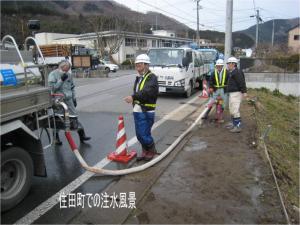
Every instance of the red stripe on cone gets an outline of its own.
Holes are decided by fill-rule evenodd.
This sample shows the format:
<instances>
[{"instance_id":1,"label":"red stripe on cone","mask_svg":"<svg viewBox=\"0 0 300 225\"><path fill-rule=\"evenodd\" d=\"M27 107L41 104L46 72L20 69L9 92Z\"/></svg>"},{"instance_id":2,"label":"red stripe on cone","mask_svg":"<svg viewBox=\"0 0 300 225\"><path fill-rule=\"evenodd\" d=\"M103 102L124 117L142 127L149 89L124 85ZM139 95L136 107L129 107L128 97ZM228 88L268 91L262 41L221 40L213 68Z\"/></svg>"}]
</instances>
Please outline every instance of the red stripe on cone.
<instances>
[{"instance_id":1,"label":"red stripe on cone","mask_svg":"<svg viewBox=\"0 0 300 225\"><path fill-rule=\"evenodd\" d=\"M125 147L120 153L114 152L110 153L107 157L109 159L113 161L121 162L123 163L127 163L133 158L137 155L136 151L132 150L131 152L127 152L127 138L125 130L124 119L122 115L120 115L119 118L118 129L118 133L122 131L124 128L124 135L123 135L117 139L116 146L117 149L125 143ZM119 136L118 134L117 137Z\"/></svg>"},{"instance_id":2,"label":"red stripe on cone","mask_svg":"<svg viewBox=\"0 0 300 225\"><path fill-rule=\"evenodd\" d=\"M209 96L208 97L207 86L207 82L204 78L203 82L203 86L202 95L199 97L204 98L208 98Z\"/></svg>"},{"instance_id":3,"label":"red stripe on cone","mask_svg":"<svg viewBox=\"0 0 300 225\"><path fill-rule=\"evenodd\" d=\"M121 129L125 128L124 123L123 119L121 123L119 123L118 127L118 131L123 130Z\"/></svg>"},{"instance_id":4,"label":"red stripe on cone","mask_svg":"<svg viewBox=\"0 0 300 225\"><path fill-rule=\"evenodd\" d=\"M126 143L126 134L124 135L119 139L117 140L116 147L117 148L123 144L125 141Z\"/></svg>"}]
</instances>

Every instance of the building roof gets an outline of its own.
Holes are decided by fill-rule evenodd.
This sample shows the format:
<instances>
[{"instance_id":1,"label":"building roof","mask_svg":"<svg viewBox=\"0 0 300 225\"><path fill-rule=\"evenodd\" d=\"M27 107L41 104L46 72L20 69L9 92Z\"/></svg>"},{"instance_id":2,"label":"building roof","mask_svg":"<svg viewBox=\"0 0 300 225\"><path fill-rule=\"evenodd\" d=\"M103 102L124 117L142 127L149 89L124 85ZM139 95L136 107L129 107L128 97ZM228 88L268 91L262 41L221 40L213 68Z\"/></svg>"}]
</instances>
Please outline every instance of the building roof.
<instances>
[{"instance_id":1,"label":"building roof","mask_svg":"<svg viewBox=\"0 0 300 225\"><path fill-rule=\"evenodd\" d=\"M187 38L173 37L160 35L146 34L141 34L133 32L121 31L109 30L111 31L106 31L100 32L101 36L105 37L117 35L125 35L125 37L135 37L153 39L166 39L170 40L179 41L191 42L194 40ZM78 38L79 40L90 39L97 37L96 33L94 32L90 33L87 33L73 36L74 38ZM68 39L73 37L69 37L65 38L58 38L55 40Z\"/></svg>"},{"instance_id":2,"label":"building roof","mask_svg":"<svg viewBox=\"0 0 300 225\"><path fill-rule=\"evenodd\" d=\"M293 28L288 29L287 32L288 32L296 28L300 27L300 24L296 24L298 25L291 27Z\"/></svg>"}]
</instances>

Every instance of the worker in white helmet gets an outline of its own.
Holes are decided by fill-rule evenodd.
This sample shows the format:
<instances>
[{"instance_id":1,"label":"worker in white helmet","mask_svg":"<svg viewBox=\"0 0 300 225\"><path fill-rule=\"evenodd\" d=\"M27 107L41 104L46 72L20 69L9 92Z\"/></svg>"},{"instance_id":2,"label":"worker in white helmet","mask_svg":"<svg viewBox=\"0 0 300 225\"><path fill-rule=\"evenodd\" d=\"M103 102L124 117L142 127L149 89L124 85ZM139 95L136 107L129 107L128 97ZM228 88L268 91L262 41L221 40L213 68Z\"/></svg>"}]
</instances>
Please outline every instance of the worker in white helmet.
<instances>
[{"instance_id":1,"label":"worker in white helmet","mask_svg":"<svg viewBox=\"0 0 300 225\"><path fill-rule=\"evenodd\" d=\"M238 69L237 66L238 61L235 57L232 57L228 58L227 64L229 72L229 78L228 83L227 90L229 94L229 110L232 118L232 122L227 125L226 127L230 129L230 132L237 133L241 132L241 124L240 105L243 97L247 97L247 92L245 78L243 72Z\"/></svg>"},{"instance_id":2,"label":"worker in white helmet","mask_svg":"<svg viewBox=\"0 0 300 225\"><path fill-rule=\"evenodd\" d=\"M142 153L141 157L138 157L138 160L143 160L148 161L152 159L157 152L155 147L155 143L153 138L151 134L151 130L154 123L156 103L158 95L158 83L156 75L152 73L149 69L150 59L147 54L141 54L136 57L135 64L136 69L138 73L135 81L133 90L133 94L124 98L127 103L133 104L133 112L137 139L138 139L142 146Z\"/></svg>"},{"instance_id":3,"label":"worker in white helmet","mask_svg":"<svg viewBox=\"0 0 300 225\"><path fill-rule=\"evenodd\" d=\"M217 59L214 71L210 77L210 86L209 91L212 96L211 98L213 99L212 101L216 103L221 104L222 110L222 114L224 110L228 100L228 96L226 92L226 90L228 79L228 72L226 68L225 66L224 68L224 60L222 59ZM213 104L208 104L208 110L204 118L205 120L208 116L208 115L212 108ZM216 122L223 123L224 121L221 114L220 117L216 118Z\"/></svg>"}]
</instances>

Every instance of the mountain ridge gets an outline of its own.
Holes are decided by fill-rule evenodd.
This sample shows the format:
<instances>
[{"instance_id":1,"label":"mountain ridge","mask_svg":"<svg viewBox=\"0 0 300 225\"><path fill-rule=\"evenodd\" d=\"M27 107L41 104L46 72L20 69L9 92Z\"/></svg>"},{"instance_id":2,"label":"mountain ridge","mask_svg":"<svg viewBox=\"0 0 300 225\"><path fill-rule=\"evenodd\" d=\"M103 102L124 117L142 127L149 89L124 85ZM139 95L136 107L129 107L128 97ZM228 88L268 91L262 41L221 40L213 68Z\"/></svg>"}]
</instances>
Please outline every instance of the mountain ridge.
<instances>
[{"instance_id":1,"label":"mountain ridge","mask_svg":"<svg viewBox=\"0 0 300 225\"><path fill-rule=\"evenodd\" d=\"M65 1L45 0L43 1L1 1L1 36L9 33L21 40L31 32L26 27L26 21L30 19L39 19L41 22L41 32L73 33L77 34L81 33L94 32L92 26L87 23L88 19L98 16L111 18L118 17L125 21L127 25L124 29L134 32L151 33L151 29L156 28L156 20L158 29L174 30L178 37L195 38L197 32L184 24L172 18L157 12L150 11L146 13L137 12L125 6L114 1L91 1L87 0L75 1ZM255 25L244 30L233 32L233 47L251 48L255 42ZM297 18L289 20L276 20L277 27L275 33L275 43L284 43L287 39L287 35L284 29L290 28L294 25ZM200 30L200 38L210 39L213 42L224 43L225 34L222 32L207 30ZM261 40L269 44L270 29L272 22L268 21L260 25L260 29L266 32L261 32Z\"/></svg>"}]
</instances>

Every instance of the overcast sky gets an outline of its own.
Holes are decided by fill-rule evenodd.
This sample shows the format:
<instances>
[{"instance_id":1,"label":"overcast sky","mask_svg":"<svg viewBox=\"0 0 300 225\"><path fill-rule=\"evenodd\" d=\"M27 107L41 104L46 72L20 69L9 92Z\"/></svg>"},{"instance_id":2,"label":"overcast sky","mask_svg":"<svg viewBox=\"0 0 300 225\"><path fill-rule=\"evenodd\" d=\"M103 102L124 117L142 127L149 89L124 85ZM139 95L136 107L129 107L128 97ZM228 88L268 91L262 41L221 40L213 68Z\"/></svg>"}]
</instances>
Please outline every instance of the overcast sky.
<instances>
[{"instance_id":1,"label":"overcast sky","mask_svg":"<svg viewBox=\"0 0 300 225\"><path fill-rule=\"evenodd\" d=\"M259 9L261 17L265 22L272 19L283 19L299 17L300 0L233 0L233 31L242 30L256 24L255 18L250 18L250 16L255 14L255 9ZM179 21L196 30L197 15L196 17L196 2L193 0L121 0L114 0L117 2L125 5L133 10L141 12L154 11L162 13ZM210 30L225 31L226 0L201 0L199 5L203 7L199 10L199 15L200 30L204 30L208 29Z\"/></svg>"}]
</instances>

